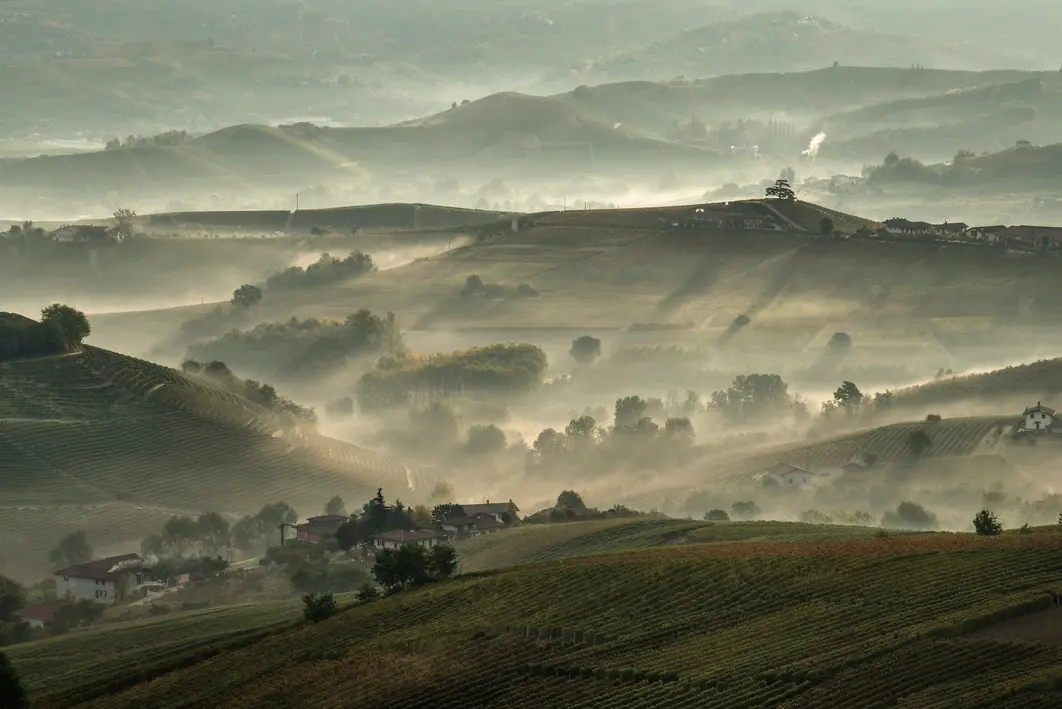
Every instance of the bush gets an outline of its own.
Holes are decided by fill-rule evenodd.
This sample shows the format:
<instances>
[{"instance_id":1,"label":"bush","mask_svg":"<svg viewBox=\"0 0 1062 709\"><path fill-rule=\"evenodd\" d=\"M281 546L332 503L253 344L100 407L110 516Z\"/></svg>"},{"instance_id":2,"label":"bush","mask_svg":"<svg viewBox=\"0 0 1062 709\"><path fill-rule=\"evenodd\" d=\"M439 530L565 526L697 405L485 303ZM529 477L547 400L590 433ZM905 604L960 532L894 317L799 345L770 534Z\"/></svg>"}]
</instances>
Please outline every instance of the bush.
<instances>
[{"instance_id":1,"label":"bush","mask_svg":"<svg viewBox=\"0 0 1062 709\"><path fill-rule=\"evenodd\" d=\"M376 599L380 596L379 589L375 585L370 582L365 582L355 594L356 599L363 602L368 602Z\"/></svg>"},{"instance_id":2,"label":"bush","mask_svg":"<svg viewBox=\"0 0 1062 709\"><path fill-rule=\"evenodd\" d=\"M291 267L266 278L265 291L311 287L343 280L374 271L375 265L371 256L355 249L345 258L333 257L326 253L322 253L317 262L305 267Z\"/></svg>"},{"instance_id":3,"label":"bush","mask_svg":"<svg viewBox=\"0 0 1062 709\"><path fill-rule=\"evenodd\" d=\"M332 593L322 593L324 594L311 593L303 596L303 615L306 620L315 623L326 619L334 615L339 609Z\"/></svg>"},{"instance_id":4,"label":"bush","mask_svg":"<svg viewBox=\"0 0 1062 709\"><path fill-rule=\"evenodd\" d=\"M1003 526L993 512L987 509L983 509L976 514L973 520L973 525L977 534L983 536L993 536L1001 534L1003 530Z\"/></svg>"},{"instance_id":5,"label":"bush","mask_svg":"<svg viewBox=\"0 0 1062 709\"><path fill-rule=\"evenodd\" d=\"M715 521L730 521L730 516L726 511L721 509L712 509L704 515L704 520Z\"/></svg>"},{"instance_id":6,"label":"bush","mask_svg":"<svg viewBox=\"0 0 1062 709\"><path fill-rule=\"evenodd\" d=\"M740 501L733 504L731 512L734 517L750 520L756 519L762 512L756 503L752 501Z\"/></svg>"},{"instance_id":7,"label":"bush","mask_svg":"<svg viewBox=\"0 0 1062 709\"><path fill-rule=\"evenodd\" d=\"M898 506L896 510L887 512L883 515L881 526L889 528L928 530L936 529L939 525L936 516L920 505L909 501L903 501Z\"/></svg>"}]
</instances>

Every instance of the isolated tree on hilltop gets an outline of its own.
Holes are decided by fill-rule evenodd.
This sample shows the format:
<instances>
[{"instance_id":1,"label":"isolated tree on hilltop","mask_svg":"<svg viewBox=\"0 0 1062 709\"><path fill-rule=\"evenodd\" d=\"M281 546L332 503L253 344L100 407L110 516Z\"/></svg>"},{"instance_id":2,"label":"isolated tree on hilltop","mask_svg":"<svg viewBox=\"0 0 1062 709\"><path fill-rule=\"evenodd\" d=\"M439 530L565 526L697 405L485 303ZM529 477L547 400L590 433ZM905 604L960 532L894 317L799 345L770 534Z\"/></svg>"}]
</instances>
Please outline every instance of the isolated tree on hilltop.
<instances>
[{"instance_id":1,"label":"isolated tree on hilltop","mask_svg":"<svg viewBox=\"0 0 1062 709\"><path fill-rule=\"evenodd\" d=\"M573 341L569 352L570 356L580 364L590 364L601 355L601 343L600 339L592 337L587 334L578 338Z\"/></svg>"},{"instance_id":2,"label":"isolated tree on hilltop","mask_svg":"<svg viewBox=\"0 0 1062 709\"><path fill-rule=\"evenodd\" d=\"M51 562L56 569L90 561L93 556L93 551L84 532L79 530L69 534L61 540L57 546L51 550L50 555Z\"/></svg>"},{"instance_id":3,"label":"isolated tree on hilltop","mask_svg":"<svg viewBox=\"0 0 1062 709\"><path fill-rule=\"evenodd\" d=\"M80 345L84 338L91 334L91 327L88 319L83 312L66 305L56 303L41 309L41 324L55 327L61 332L68 343Z\"/></svg>"},{"instance_id":4,"label":"isolated tree on hilltop","mask_svg":"<svg viewBox=\"0 0 1062 709\"><path fill-rule=\"evenodd\" d=\"M579 511L587 509L583 500L579 494L572 490L564 490L558 496L556 503L556 507L570 509Z\"/></svg>"},{"instance_id":5,"label":"isolated tree on hilltop","mask_svg":"<svg viewBox=\"0 0 1062 709\"><path fill-rule=\"evenodd\" d=\"M115 231L123 237L127 238L133 235L134 226L133 228L134 221L137 215L135 211L123 208L117 210L112 214L115 222Z\"/></svg>"},{"instance_id":6,"label":"isolated tree on hilltop","mask_svg":"<svg viewBox=\"0 0 1062 709\"><path fill-rule=\"evenodd\" d=\"M852 414L856 408L864 402L864 396L857 386L853 382L847 381L843 381L841 386L834 392L833 399L836 405L844 409L848 415Z\"/></svg>"},{"instance_id":7,"label":"isolated tree on hilltop","mask_svg":"<svg viewBox=\"0 0 1062 709\"><path fill-rule=\"evenodd\" d=\"M973 525L977 534L983 536L993 536L1001 534L1003 530L1003 526L993 512L987 509L983 509L976 514L973 520Z\"/></svg>"},{"instance_id":8,"label":"isolated tree on hilltop","mask_svg":"<svg viewBox=\"0 0 1062 709\"><path fill-rule=\"evenodd\" d=\"M795 194L788 180L778 178L774 184L766 189L765 194L768 197L773 197L785 201L793 201L795 198Z\"/></svg>"},{"instance_id":9,"label":"isolated tree on hilltop","mask_svg":"<svg viewBox=\"0 0 1062 709\"><path fill-rule=\"evenodd\" d=\"M244 284L234 290L230 303L234 306L245 308L249 308L254 306L261 302L263 296L261 289L256 286L249 284Z\"/></svg>"}]
</instances>

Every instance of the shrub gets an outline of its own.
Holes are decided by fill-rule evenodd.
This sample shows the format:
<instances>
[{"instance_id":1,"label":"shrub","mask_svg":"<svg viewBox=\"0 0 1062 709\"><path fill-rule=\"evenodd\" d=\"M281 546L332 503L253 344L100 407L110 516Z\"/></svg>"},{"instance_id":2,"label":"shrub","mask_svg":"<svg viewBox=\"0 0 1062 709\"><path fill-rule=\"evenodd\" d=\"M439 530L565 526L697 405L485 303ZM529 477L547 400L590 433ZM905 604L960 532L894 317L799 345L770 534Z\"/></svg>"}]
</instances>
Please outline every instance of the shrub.
<instances>
[{"instance_id":1,"label":"shrub","mask_svg":"<svg viewBox=\"0 0 1062 709\"><path fill-rule=\"evenodd\" d=\"M896 510L887 512L882 516L882 527L893 528L928 530L936 529L939 525L936 516L920 505L909 501L903 501L898 506Z\"/></svg>"},{"instance_id":2,"label":"shrub","mask_svg":"<svg viewBox=\"0 0 1062 709\"><path fill-rule=\"evenodd\" d=\"M993 536L1001 534L1003 530L1003 526L993 512L987 509L983 509L976 514L973 520L973 525L977 534L983 536Z\"/></svg>"},{"instance_id":3,"label":"shrub","mask_svg":"<svg viewBox=\"0 0 1062 709\"><path fill-rule=\"evenodd\" d=\"M316 262L306 267L291 267L270 276L265 283L265 291L311 287L334 282L372 272L376 267L371 256L355 249L345 258L333 257L326 253L322 253Z\"/></svg>"},{"instance_id":4,"label":"shrub","mask_svg":"<svg viewBox=\"0 0 1062 709\"><path fill-rule=\"evenodd\" d=\"M339 609L332 593L322 593L324 594L311 593L303 596L303 615L306 620L315 623L333 616Z\"/></svg>"},{"instance_id":5,"label":"shrub","mask_svg":"<svg viewBox=\"0 0 1062 709\"><path fill-rule=\"evenodd\" d=\"M712 509L704 515L704 520L715 521L730 521L730 516L726 511L721 509Z\"/></svg>"},{"instance_id":6,"label":"shrub","mask_svg":"<svg viewBox=\"0 0 1062 709\"><path fill-rule=\"evenodd\" d=\"M380 596L379 589L375 585L367 581L358 590L355 595L356 599L363 602L368 602L376 599Z\"/></svg>"}]
</instances>

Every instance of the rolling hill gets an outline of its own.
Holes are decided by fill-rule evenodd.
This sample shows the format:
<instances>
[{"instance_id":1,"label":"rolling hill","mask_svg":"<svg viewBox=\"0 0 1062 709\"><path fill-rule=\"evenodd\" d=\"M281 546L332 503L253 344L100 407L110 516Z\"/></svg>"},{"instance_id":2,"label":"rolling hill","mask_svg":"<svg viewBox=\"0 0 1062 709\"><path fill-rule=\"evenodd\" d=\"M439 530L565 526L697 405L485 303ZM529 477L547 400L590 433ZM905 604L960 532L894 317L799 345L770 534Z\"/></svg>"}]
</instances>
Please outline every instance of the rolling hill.
<instances>
[{"instance_id":1,"label":"rolling hill","mask_svg":"<svg viewBox=\"0 0 1062 709\"><path fill-rule=\"evenodd\" d=\"M289 626L283 608L263 609L258 618L230 609L91 631L11 648L10 656L40 707L194 706L251 707L281 700L289 706L414 707L542 706L603 707L869 706L968 707L1047 707L1057 705L1060 653L1057 606L1058 534L1044 532L989 538L949 534L794 542L758 541L685 545L539 563L471 575L346 608L326 621ZM111 648L122 639L142 638L160 649L141 663L105 666L78 658L81 680L49 670L49 660L78 648ZM182 631L204 639L198 651L180 639ZM257 626L241 643L235 636L238 627Z\"/></svg>"},{"instance_id":2,"label":"rolling hill","mask_svg":"<svg viewBox=\"0 0 1062 709\"><path fill-rule=\"evenodd\" d=\"M21 577L47 572L47 550L69 531L84 529L97 549L136 543L139 538L156 530L163 519L173 513L196 513L209 510L233 513L254 512L264 504L282 500L311 515L333 494L368 499L377 486L406 491L420 483L418 476L396 460L350 444L289 428L273 413L205 379L88 346L77 354L0 363L0 526L5 570Z\"/></svg>"}]
</instances>

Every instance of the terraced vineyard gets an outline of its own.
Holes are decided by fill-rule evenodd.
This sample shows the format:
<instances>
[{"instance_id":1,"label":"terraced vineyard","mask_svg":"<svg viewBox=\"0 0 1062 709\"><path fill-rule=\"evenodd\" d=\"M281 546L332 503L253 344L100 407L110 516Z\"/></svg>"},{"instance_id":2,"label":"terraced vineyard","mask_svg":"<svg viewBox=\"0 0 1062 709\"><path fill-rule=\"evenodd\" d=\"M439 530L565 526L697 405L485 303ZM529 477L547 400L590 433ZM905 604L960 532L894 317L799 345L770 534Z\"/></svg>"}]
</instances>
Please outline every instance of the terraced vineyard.
<instances>
[{"instance_id":1,"label":"terraced vineyard","mask_svg":"<svg viewBox=\"0 0 1062 709\"><path fill-rule=\"evenodd\" d=\"M982 452L987 453L1000 438L1005 428L1016 423L1015 417L964 417L947 419L935 423L919 422L893 424L846 435L807 445L779 447L747 456L735 456L724 472L723 477L733 482L747 481L778 462L786 462L811 469L837 467L859 456L875 455L878 461L885 463L905 460L912 456L908 438L914 431L925 431L932 444L921 456L926 458L964 457Z\"/></svg>"},{"instance_id":2,"label":"terraced vineyard","mask_svg":"<svg viewBox=\"0 0 1062 709\"><path fill-rule=\"evenodd\" d=\"M6 572L21 574L46 572L47 549L67 530L89 523L99 534L91 540L97 547L135 539L158 528L158 516L169 511L253 511L268 502L284 500L312 514L335 493L353 499L368 498L377 486L404 491L415 477L398 461L351 444L284 429L274 413L200 378L147 362L88 347L81 354L0 364L0 511L0 539L19 542L19 546L4 547ZM63 518L56 527L49 506L63 505ZM105 521L110 514L112 533Z\"/></svg>"},{"instance_id":3,"label":"terraced vineyard","mask_svg":"<svg viewBox=\"0 0 1062 709\"><path fill-rule=\"evenodd\" d=\"M999 642L974 633L1028 613L1041 613L1044 623L1062 623L1062 612L1055 604L1062 567L1062 537L1056 534L1012 535L996 538L944 535L809 542L728 542L584 557L484 573L362 604L326 621L286 630L174 671L125 688L109 666L113 693L102 698L74 692L45 695L51 682L13 652L15 668L27 671L41 707L246 707L279 706L428 708L507 706L691 708L780 707L1049 707L1062 698L1062 647L1053 643Z\"/></svg>"},{"instance_id":4,"label":"terraced vineyard","mask_svg":"<svg viewBox=\"0 0 1062 709\"><path fill-rule=\"evenodd\" d=\"M878 531L872 528L831 525L815 525L792 522L731 522L721 523L660 518L635 518L518 526L497 534L483 536L460 543L458 547L462 571L466 572L591 555L651 547L693 543L770 539L792 541L871 537Z\"/></svg>"}]
</instances>

